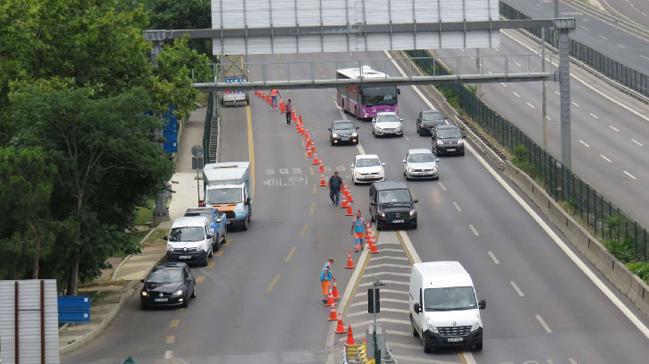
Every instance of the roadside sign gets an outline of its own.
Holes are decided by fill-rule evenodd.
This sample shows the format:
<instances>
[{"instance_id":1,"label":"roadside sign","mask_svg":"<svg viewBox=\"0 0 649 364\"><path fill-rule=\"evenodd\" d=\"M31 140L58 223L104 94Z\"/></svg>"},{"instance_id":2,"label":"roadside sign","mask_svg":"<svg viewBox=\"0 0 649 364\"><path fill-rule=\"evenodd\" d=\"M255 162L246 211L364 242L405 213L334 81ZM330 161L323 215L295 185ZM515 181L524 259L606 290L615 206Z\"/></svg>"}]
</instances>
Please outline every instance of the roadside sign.
<instances>
[{"instance_id":1,"label":"roadside sign","mask_svg":"<svg viewBox=\"0 0 649 364\"><path fill-rule=\"evenodd\" d=\"M192 156L199 158L202 158L203 156L203 148L201 145L197 144L195 145L193 145L191 149Z\"/></svg>"},{"instance_id":2,"label":"roadside sign","mask_svg":"<svg viewBox=\"0 0 649 364\"><path fill-rule=\"evenodd\" d=\"M59 323L85 323L90 322L90 298L86 295L82 295L78 296L58 296L58 303Z\"/></svg>"}]
</instances>

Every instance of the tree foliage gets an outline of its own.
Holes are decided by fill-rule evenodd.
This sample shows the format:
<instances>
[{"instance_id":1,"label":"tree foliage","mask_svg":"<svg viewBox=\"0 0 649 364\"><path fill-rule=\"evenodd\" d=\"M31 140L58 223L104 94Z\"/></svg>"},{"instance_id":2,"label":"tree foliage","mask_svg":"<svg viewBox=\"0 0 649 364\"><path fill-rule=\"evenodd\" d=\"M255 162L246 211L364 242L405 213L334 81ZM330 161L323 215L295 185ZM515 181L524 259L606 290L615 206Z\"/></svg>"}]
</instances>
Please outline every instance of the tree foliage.
<instances>
[{"instance_id":1,"label":"tree foliage","mask_svg":"<svg viewBox=\"0 0 649 364\"><path fill-rule=\"evenodd\" d=\"M3 214L0 227L0 279L17 279L35 276L57 278L74 294L78 281L98 275L106 259L117 252L134 252L139 248L127 239L126 233L132 226L136 207L160 189L170 177L173 167L157 141L153 141L154 131L162 126L160 117L172 103L178 116L184 117L193 109L196 92L191 86L191 74L206 72L209 59L188 47L188 41L181 39L165 46L155 67L150 60L151 45L143 40L142 33L149 25L149 13L141 3L130 0L14 0L0 3L0 104L0 207Z\"/></svg>"}]
</instances>

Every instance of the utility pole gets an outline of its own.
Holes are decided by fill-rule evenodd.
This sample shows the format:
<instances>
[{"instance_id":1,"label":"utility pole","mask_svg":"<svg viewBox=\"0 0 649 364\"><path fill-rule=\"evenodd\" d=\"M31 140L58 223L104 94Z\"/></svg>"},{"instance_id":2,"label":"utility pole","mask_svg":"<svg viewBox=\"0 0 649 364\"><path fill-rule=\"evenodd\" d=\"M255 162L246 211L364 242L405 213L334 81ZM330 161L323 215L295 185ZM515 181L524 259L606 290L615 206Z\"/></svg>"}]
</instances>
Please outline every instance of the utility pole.
<instances>
[{"instance_id":1,"label":"utility pole","mask_svg":"<svg viewBox=\"0 0 649 364\"><path fill-rule=\"evenodd\" d=\"M547 151L548 149L548 136L547 113L547 87L546 82L544 79L542 82L542 119L543 145L543 149ZM545 48L545 28L541 28L541 62L542 72L546 72L545 61L546 63Z\"/></svg>"},{"instance_id":2,"label":"utility pole","mask_svg":"<svg viewBox=\"0 0 649 364\"><path fill-rule=\"evenodd\" d=\"M561 140L561 152L562 164L569 169L571 169L571 124L570 83L570 73L569 69L570 61L569 47L570 45L569 32L576 28L576 22L574 18L557 18L555 21L555 29L558 33L559 57L559 69L558 74L559 78L560 98Z\"/></svg>"}]
</instances>

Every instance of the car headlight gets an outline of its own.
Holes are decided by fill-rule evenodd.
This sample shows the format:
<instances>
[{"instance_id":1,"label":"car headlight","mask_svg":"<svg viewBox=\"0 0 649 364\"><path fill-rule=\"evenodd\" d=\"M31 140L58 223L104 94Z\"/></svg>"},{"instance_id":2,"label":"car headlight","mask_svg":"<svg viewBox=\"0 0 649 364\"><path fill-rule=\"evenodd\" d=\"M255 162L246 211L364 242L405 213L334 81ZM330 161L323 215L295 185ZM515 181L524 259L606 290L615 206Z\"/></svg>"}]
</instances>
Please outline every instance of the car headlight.
<instances>
[{"instance_id":1,"label":"car headlight","mask_svg":"<svg viewBox=\"0 0 649 364\"><path fill-rule=\"evenodd\" d=\"M441 140L438 140L437 143L438 145L442 145L445 143Z\"/></svg>"},{"instance_id":2,"label":"car headlight","mask_svg":"<svg viewBox=\"0 0 649 364\"><path fill-rule=\"evenodd\" d=\"M479 320L475 321L471 327L471 331L474 331L482 327L482 322Z\"/></svg>"},{"instance_id":3,"label":"car headlight","mask_svg":"<svg viewBox=\"0 0 649 364\"><path fill-rule=\"evenodd\" d=\"M433 333L438 333L438 329L437 328L432 321L428 320L426 321L428 328L428 330L432 332Z\"/></svg>"},{"instance_id":4,"label":"car headlight","mask_svg":"<svg viewBox=\"0 0 649 364\"><path fill-rule=\"evenodd\" d=\"M169 252L173 251L173 247L171 245L167 244L166 249L167 252Z\"/></svg>"},{"instance_id":5,"label":"car headlight","mask_svg":"<svg viewBox=\"0 0 649 364\"><path fill-rule=\"evenodd\" d=\"M463 139L459 139L457 143L458 144L464 144L464 140Z\"/></svg>"},{"instance_id":6,"label":"car headlight","mask_svg":"<svg viewBox=\"0 0 649 364\"><path fill-rule=\"evenodd\" d=\"M381 217L385 217L386 216L384 212L382 211L378 211L378 215Z\"/></svg>"},{"instance_id":7,"label":"car headlight","mask_svg":"<svg viewBox=\"0 0 649 364\"><path fill-rule=\"evenodd\" d=\"M411 167L407 167L407 172L412 173L414 169Z\"/></svg>"},{"instance_id":8,"label":"car headlight","mask_svg":"<svg viewBox=\"0 0 649 364\"><path fill-rule=\"evenodd\" d=\"M141 294L142 297L148 297L149 295L147 291L142 291Z\"/></svg>"},{"instance_id":9,"label":"car headlight","mask_svg":"<svg viewBox=\"0 0 649 364\"><path fill-rule=\"evenodd\" d=\"M352 132L351 135L351 137L357 137L358 135L358 133L356 132Z\"/></svg>"},{"instance_id":10,"label":"car headlight","mask_svg":"<svg viewBox=\"0 0 649 364\"><path fill-rule=\"evenodd\" d=\"M173 296L181 296L185 293L184 292L181 288L181 290L179 290L173 293Z\"/></svg>"},{"instance_id":11,"label":"car headlight","mask_svg":"<svg viewBox=\"0 0 649 364\"><path fill-rule=\"evenodd\" d=\"M411 209L409 213L409 217L410 215L411 217L415 215L416 215L416 211L415 209Z\"/></svg>"},{"instance_id":12,"label":"car headlight","mask_svg":"<svg viewBox=\"0 0 649 364\"><path fill-rule=\"evenodd\" d=\"M335 138L339 137L338 136L338 134L336 133L332 133L332 137Z\"/></svg>"},{"instance_id":13,"label":"car headlight","mask_svg":"<svg viewBox=\"0 0 649 364\"><path fill-rule=\"evenodd\" d=\"M434 166L430 169L434 172L437 171L438 167L436 166Z\"/></svg>"}]
</instances>

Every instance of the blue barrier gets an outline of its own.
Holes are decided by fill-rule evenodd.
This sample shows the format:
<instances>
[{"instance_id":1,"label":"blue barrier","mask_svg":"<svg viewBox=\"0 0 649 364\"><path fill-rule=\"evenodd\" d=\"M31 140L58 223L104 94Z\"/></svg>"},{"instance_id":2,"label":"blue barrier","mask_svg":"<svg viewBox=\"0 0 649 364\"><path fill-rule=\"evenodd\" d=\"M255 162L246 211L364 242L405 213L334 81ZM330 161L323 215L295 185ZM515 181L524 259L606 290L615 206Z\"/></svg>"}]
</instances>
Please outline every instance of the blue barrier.
<instances>
[{"instance_id":1,"label":"blue barrier","mask_svg":"<svg viewBox=\"0 0 649 364\"><path fill-rule=\"evenodd\" d=\"M90 307L91 301L89 296L83 295L79 296L58 296L58 309L59 323L85 323L90 322Z\"/></svg>"}]
</instances>

